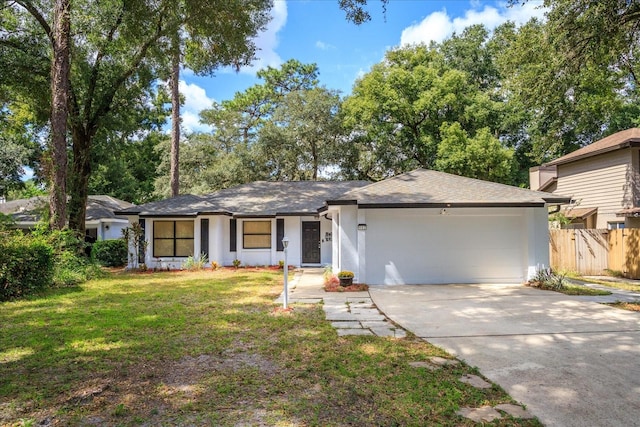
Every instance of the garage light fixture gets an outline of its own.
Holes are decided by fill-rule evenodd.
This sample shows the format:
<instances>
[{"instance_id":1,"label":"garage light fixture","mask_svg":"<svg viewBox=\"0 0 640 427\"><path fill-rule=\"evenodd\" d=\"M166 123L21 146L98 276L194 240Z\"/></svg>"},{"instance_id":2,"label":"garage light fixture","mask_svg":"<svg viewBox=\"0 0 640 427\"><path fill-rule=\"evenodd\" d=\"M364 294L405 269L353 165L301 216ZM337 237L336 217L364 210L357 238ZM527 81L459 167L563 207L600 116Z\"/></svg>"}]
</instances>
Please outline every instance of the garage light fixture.
<instances>
[{"instance_id":1,"label":"garage light fixture","mask_svg":"<svg viewBox=\"0 0 640 427\"><path fill-rule=\"evenodd\" d=\"M367 230L367 225L365 224L358 224L358 228L357 229L362 231Z\"/></svg>"},{"instance_id":2,"label":"garage light fixture","mask_svg":"<svg viewBox=\"0 0 640 427\"><path fill-rule=\"evenodd\" d=\"M441 208L440 215L447 215L448 211L447 213L447 209L443 208L442 210Z\"/></svg>"}]
</instances>

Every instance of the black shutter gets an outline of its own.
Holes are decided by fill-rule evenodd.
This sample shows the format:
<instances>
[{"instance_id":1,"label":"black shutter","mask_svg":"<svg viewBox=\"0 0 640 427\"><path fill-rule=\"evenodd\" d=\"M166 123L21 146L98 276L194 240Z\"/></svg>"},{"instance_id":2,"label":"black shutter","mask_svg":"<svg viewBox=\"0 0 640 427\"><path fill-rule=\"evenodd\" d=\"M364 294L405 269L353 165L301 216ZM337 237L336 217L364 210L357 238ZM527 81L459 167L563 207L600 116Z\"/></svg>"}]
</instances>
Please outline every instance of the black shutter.
<instances>
[{"instance_id":1,"label":"black shutter","mask_svg":"<svg viewBox=\"0 0 640 427\"><path fill-rule=\"evenodd\" d=\"M140 263L144 263L145 261L145 244L144 244L146 237L146 226L145 219L139 219L139 224L142 232L138 243L138 262Z\"/></svg>"},{"instance_id":2,"label":"black shutter","mask_svg":"<svg viewBox=\"0 0 640 427\"><path fill-rule=\"evenodd\" d=\"M237 223L236 219L230 219L230 234L229 238L230 244L230 251L232 252L236 252L237 250Z\"/></svg>"},{"instance_id":3,"label":"black shutter","mask_svg":"<svg viewBox=\"0 0 640 427\"><path fill-rule=\"evenodd\" d=\"M282 241L284 237L285 232L284 227L284 219L276 219L276 223L277 227L276 231L276 235L277 251L284 251L284 247Z\"/></svg>"},{"instance_id":4,"label":"black shutter","mask_svg":"<svg viewBox=\"0 0 640 427\"><path fill-rule=\"evenodd\" d=\"M208 260L209 254L209 219L201 219L201 230L200 234L201 246L200 251Z\"/></svg>"}]
</instances>

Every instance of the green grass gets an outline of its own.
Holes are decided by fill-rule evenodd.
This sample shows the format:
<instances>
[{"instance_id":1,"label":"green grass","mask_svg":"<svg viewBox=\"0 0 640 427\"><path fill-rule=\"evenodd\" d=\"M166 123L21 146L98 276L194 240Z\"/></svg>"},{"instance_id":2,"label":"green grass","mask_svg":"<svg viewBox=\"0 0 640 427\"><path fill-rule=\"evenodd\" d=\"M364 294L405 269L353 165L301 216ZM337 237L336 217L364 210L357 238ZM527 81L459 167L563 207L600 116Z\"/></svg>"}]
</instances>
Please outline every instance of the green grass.
<instances>
[{"instance_id":1,"label":"green grass","mask_svg":"<svg viewBox=\"0 0 640 427\"><path fill-rule=\"evenodd\" d=\"M296 305L293 313L276 313L274 299L282 289L280 273L224 270L184 273L121 274L88 282L79 287L59 289L31 299L0 304L0 425L38 425L43 419L59 425L276 425L280 426L383 425L475 425L454 414L461 407L513 402L498 386L482 391L457 380L463 375L477 371L465 365L448 366L436 371L409 367L408 362L426 360L431 356L447 356L443 351L415 337L399 340L375 337L338 337L318 305ZM538 420L516 420L508 417L489 424L539 426Z\"/></svg>"},{"instance_id":2,"label":"green grass","mask_svg":"<svg viewBox=\"0 0 640 427\"><path fill-rule=\"evenodd\" d=\"M596 289L584 286L572 284L564 285L564 288L557 291L567 295L598 296L606 295L610 295L611 292L604 290Z\"/></svg>"}]
</instances>

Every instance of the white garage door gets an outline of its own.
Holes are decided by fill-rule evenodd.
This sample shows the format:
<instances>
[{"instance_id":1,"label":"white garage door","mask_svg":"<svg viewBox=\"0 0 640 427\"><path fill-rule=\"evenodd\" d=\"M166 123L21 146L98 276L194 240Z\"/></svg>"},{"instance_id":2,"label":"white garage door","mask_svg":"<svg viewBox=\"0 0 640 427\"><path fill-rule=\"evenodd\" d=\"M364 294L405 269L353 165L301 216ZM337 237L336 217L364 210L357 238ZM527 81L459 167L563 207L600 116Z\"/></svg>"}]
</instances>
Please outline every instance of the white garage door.
<instances>
[{"instance_id":1,"label":"white garage door","mask_svg":"<svg viewBox=\"0 0 640 427\"><path fill-rule=\"evenodd\" d=\"M366 282L372 284L432 284L455 283L518 283L524 281L524 256L526 233L521 209L450 209L444 216L439 209L386 209L366 211Z\"/></svg>"}]
</instances>

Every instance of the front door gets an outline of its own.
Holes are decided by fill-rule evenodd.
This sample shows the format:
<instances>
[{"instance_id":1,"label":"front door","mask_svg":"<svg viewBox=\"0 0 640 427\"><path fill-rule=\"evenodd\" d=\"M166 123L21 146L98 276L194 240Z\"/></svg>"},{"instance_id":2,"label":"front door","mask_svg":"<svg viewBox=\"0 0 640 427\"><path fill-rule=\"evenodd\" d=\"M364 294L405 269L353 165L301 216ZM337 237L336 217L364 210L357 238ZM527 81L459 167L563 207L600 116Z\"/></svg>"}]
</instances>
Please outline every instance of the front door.
<instances>
[{"instance_id":1,"label":"front door","mask_svg":"<svg viewBox=\"0 0 640 427\"><path fill-rule=\"evenodd\" d=\"M320 221L310 221L308 222L302 222L302 264L318 264L321 262L320 243Z\"/></svg>"}]
</instances>

